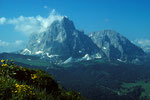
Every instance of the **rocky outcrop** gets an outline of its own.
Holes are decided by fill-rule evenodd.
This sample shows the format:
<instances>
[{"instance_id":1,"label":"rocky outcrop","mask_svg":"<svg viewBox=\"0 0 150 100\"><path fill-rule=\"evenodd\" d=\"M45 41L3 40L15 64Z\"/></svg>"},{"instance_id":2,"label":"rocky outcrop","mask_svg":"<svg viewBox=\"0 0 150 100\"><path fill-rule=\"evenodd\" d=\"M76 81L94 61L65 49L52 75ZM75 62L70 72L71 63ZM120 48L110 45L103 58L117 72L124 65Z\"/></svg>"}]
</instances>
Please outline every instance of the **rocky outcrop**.
<instances>
[{"instance_id":1,"label":"rocky outcrop","mask_svg":"<svg viewBox=\"0 0 150 100\"><path fill-rule=\"evenodd\" d=\"M25 50L21 52L22 54L37 55L41 55L45 57L52 58L56 57L65 60L71 57L74 58L81 58L88 54L89 55L93 55L98 54L99 56L103 56L104 54L101 49L97 47L97 45L93 43L93 42L88 36L84 34L84 32L77 30L74 25L72 21L65 17L62 18L64 19L54 21L49 27L46 32L39 34L32 34L30 38L29 42Z\"/></svg>"},{"instance_id":2,"label":"rocky outcrop","mask_svg":"<svg viewBox=\"0 0 150 100\"><path fill-rule=\"evenodd\" d=\"M126 38L118 33L118 32L111 30L102 30L104 31L94 32L90 33L89 36L93 41L106 55L108 59L113 60L125 61L129 61L133 60L138 59L138 57L145 55L144 51L140 48L132 43Z\"/></svg>"}]
</instances>

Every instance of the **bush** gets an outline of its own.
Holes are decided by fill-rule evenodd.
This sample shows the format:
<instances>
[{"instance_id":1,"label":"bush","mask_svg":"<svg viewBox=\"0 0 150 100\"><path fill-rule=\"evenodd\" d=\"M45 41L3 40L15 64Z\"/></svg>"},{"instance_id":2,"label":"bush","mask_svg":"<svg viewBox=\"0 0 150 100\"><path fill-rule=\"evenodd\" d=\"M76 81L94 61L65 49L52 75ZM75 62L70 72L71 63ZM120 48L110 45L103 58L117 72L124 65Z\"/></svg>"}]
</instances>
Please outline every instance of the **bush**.
<instances>
[{"instance_id":1,"label":"bush","mask_svg":"<svg viewBox=\"0 0 150 100\"><path fill-rule=\"evenodd\" d=\"M1 60L0 73L0 100L39 100L84 100L80 95L80 94L74 91L67 92L61 88L53 78L52 76L48 74L41 70L36 70L24 68L22 66L18 66L14 64L13 60Z\"/></svg>"}]
</instances>

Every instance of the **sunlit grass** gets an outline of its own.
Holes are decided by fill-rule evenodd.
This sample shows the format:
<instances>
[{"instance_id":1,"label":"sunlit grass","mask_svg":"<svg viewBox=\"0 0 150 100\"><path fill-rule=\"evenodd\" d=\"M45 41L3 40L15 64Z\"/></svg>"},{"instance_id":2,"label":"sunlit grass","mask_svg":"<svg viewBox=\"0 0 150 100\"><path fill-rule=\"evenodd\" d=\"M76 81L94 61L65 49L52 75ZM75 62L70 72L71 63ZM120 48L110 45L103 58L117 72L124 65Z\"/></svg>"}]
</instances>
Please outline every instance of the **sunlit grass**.
<instances>
[{"instance_id":1,"label":"sunlit grass","mask_svg":"<svg viewBox=\"0 0 150 100\"><path fill-rule=\"evenodd\" d=\"M150 98L150 82L140 81L133 83L123 83L122 86L124 89L125 87L124 91L121 92L125 92L123 93L128 92L126 90L128 89L129 91L129 88L131 92L132 90L132 88L137 86L141 86L144 90L141 95L141 97L148 97L149 100Z\"/></svg>"}]
</instances>

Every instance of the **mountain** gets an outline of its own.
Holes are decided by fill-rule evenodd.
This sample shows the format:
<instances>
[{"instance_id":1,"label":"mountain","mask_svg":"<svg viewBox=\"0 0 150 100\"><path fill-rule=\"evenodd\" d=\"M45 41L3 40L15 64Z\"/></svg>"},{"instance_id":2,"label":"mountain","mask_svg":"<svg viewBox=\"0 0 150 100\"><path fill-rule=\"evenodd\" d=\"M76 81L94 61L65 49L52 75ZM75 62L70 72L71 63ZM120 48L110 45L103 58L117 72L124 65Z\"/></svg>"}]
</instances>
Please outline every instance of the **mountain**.
<instances>
[{"instance_id":1,"label":"mountain","mask_svg":"<svg viewBox=\"0 0 150 100\"><path fill-rule=\"evenodd\" d=\"M140 59L138 58L145 55L145 54L143 50L137 46L131 43L128 39L121 35L117 32L112 30L104 30L102 31L89 33L89 36L98 47L105 53L108 58L108 59L113 60L124 61L122 62L131 61L137 61Z\"/></svg>"},{"instance_id":2,"label":"mountain","mask_svg":"<svg viewBox=\"0 0 150 100\"><path fill-rule=\"evenodd\" d=\"M112 30L106 30L98 32L93 32L88 35L85 35L83 31L80 31L76 29L72 21L71 21L66 17L62 16L62 19L53 21L49 26L45 32L38 34L32 34L28 43L26 47L22 52L21 50L21 54L26 55L36 55L40 56L41 59L46 59L54 63L66 63L80 61L85 60L89 60L97 58L101 58L105 59L106 58L109 60L117 60L123 62L129 62L127 61L133 62L137 62L141 61L141 57L145 55L145 53L142 49L131 43L128 39L123 36L122 37L119 33Z\"/></svg>"},{"instance_id":3,"label":"mountain","mask_svg":"<svg viewBox=\"0 0 150 100\"><path fill-rule=\"evenodd\" d=\"M32 34L30 37L29 43L27 45L26 49L24 49L21 53L21 54L28 55L39 55L43 57L41 58L45 58L54 59L56 62L56 59L60 61L70 60L70 59L82 58L79 60L85 59L89 59L92 57L100 58L104 56L104 54L101 49L97 47L97 45L93 43L93 42L88 36L84 34L84 32L77 30L74 25L72 21L70 21L67 17L63 17L62 20L57 20L52 23L49 27L46 32L39 34Z\"/></svg>"}]
</instances>

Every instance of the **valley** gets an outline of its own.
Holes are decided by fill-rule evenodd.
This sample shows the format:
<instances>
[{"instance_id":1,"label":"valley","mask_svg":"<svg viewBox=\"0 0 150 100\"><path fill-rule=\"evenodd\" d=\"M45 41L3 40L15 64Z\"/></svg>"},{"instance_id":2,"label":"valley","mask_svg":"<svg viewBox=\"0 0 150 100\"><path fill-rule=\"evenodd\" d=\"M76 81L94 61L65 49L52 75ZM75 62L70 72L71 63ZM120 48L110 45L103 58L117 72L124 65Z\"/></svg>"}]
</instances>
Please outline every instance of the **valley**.
<instances>
[{"instance_id":1,"label":"valley","mask_svg":"<svg viewBox=\"0 0 150 100\"><path fill-rule=\"evenodd\" d=\"M138 65L140 64L125 63L118 61L110 61L99 59L92 60L86 61L75 62L64 64L57 65L48 63L44 63L47 61L42 60L38 60L38 58L30 56L22 57L19 55L17 58L16 54L3 54L4 59L7 55L8 58L14 59L16 60L14 60L16 64L24 66L28 68L38 69L42 69L51 74L52 74L59 84L61 84L65 90L74 90L80 92L82 96L83 96L89 100L141 100L149 100L149 96L148 96L150 89L149 90L150 84L150 71L149 62L142 64ZM28 61L29 58L33 60ZM1 55L0 53L0 57L2 57L2 53Z\"/></svg>"}]
</instances>

